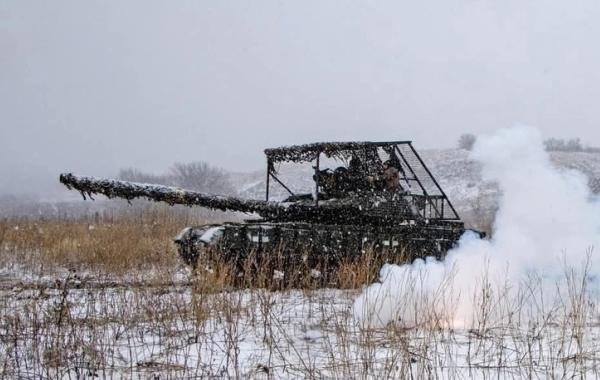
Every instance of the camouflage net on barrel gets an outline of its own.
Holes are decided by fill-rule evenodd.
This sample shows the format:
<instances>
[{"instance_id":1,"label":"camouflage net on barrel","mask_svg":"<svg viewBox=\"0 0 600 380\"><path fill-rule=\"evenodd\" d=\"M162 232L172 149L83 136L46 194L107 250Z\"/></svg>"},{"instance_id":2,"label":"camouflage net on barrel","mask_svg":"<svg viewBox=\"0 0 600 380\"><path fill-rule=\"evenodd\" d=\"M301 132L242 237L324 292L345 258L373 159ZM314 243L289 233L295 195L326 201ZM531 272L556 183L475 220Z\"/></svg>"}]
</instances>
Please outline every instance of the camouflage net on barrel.
<instances>
[{"instance_id":1,"label":"camouflage net on barrel","mask_svg":"<svg viewBox=\"0 0 600 380\"><path fill-rule=\"evenodd\" d=\"M60 174L60 181L69 189L78 190L84 198L88 197L93 200L91 194L101 194L111 198L122 198L128 200L139 198L163 202L173 205L177 204L191 206L200 206L215 210L228 211L236 211L248 213L256 213L264 217L275 217L282 213L287 211L288 207L277 203L264 201L242 199L230 197L209 195L197 192L168 186L138 183L111 179L100 179L92 177L78 176L70 173Z\"/></svg>"}]
</instances>

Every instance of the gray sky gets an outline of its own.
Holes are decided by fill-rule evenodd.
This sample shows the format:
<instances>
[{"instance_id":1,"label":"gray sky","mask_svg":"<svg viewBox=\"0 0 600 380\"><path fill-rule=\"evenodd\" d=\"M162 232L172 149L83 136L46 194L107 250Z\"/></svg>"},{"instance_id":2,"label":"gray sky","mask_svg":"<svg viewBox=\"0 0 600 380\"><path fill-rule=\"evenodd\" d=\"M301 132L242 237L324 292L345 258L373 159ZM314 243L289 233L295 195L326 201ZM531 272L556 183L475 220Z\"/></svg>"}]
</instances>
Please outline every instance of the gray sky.
<instances>
[{"instance_id":1,"label":"gray sky","mask_svg":"<svg viewBox=\"0 0 600 380\"><path fill-rule=\"evenodd\" d=\"M256 170L264 165L262 150L267 147L325 140L365 140L412 139L418 147L451 147L462 132L484 132L519 122L539 126L546 136L580 137L587 143L600 146L600 1L487 0L401 1L118 1L50 1L0 0L0 192L36 193L56 183L59 171L96 175L113 175L121 167L133 167L160 173L175 161L205 160L231 170Z\"/></svg>"}]
</instances>

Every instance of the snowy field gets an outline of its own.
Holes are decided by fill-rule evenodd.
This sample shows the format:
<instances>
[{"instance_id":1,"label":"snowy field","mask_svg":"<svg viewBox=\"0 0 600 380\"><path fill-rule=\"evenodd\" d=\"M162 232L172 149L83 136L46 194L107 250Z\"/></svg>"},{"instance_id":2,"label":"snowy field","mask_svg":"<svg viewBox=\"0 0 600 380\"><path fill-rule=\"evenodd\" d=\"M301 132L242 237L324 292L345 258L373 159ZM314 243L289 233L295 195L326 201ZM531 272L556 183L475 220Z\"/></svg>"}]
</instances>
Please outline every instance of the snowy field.
<instances>
[{"instance_id":1,"label":"snowy field","mask_svg":"<svg viewBox=\"0 0 600 380\"><path fill-rule=\"evenodd\" d=\"M586 375L593 378L600 376L600 327L596 305L576 282L570 298L550 305L537 305L535 315L530 314L532 304L543 300L532 286L520 293L520 298L509 299L498 293L479 290L479 306L473 323L467 326L452 326L453 311L451 307L441 313L430 298L415 303L417 324L409 329L393 323L378 329L361 328L351 310L359 291L330 289L271 291L258 289L211 292L205 282L189 283L181 274L164 283L141 283L124 279L117 281L62 273L37 279L30 273L11 278L4 270L0 289L0 308L3 314L0 327L1 377L6 378L56 378L109 377L148 378L152 376L185 378L226 377L249 378L441 378L445 379L478 378L572 378Z\"/></svg>"}]
</instances>

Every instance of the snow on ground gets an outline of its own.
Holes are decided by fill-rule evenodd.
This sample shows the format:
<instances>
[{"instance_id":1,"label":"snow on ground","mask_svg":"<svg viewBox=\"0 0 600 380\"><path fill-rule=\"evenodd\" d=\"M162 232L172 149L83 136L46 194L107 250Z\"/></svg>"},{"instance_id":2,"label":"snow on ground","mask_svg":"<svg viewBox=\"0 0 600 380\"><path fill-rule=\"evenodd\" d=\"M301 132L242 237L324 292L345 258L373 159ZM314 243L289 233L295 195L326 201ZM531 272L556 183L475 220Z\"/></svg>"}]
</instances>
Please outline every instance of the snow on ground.
<instances>
[{"instance_id":1,"label":"snow on ground","mask_svg":"<svg viewBox=\"0 0 600 380\"><path fill-rule=\"evenodd\" d=\"M356 378L408 378L537 377L577 377L586 374L593 377L599 375L600 330L596 310L591 306L575 319L558 308L526 323L522 322L516 308L512 316L486 321L468 328L452 329L428 322L411 329L389 327L375 330L361 330L352 317L351 307L358 291L337 289L270 291L260 289L211 292L183 284L156 286L92 287L59 273L52 284L26 276L11 284L3 282L0 287L0 308L3 314L0 324L0 377L118 377L141 378L160 376L184 378L227 377L250 378Z\"/></svg>"}]
</instances>

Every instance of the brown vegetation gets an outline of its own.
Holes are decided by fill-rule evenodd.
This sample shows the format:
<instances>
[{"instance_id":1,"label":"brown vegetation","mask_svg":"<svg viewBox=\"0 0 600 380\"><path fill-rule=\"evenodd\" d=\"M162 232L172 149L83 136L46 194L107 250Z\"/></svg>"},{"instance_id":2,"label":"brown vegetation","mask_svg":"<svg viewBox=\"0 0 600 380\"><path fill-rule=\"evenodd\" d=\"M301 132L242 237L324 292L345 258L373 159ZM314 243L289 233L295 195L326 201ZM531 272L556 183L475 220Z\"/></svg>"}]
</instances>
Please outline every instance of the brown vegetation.
<instances>
[{"instance_id":1,"label":"brown vegetation","mask_svg":"<svg viewBox=\"0 0 600 380\"><path fill-rule=\"evenodd\" d=\"M75 220L55 219L18 219L0 220L0 263L23 265L30 268L62 268L78 270L97 270L117 274L158 267L167 269L175 266L177 259L172 241L173 236L183 227L198 221L191 220L188 215L182 215L159 208L146 210L137 214L125 213L102 217L83 218Z\"/></svg>"}]
</instances>

